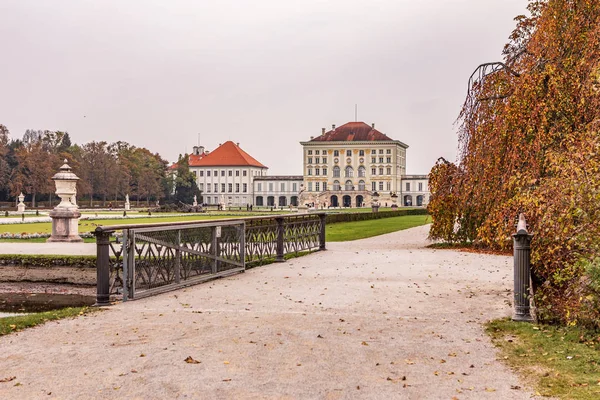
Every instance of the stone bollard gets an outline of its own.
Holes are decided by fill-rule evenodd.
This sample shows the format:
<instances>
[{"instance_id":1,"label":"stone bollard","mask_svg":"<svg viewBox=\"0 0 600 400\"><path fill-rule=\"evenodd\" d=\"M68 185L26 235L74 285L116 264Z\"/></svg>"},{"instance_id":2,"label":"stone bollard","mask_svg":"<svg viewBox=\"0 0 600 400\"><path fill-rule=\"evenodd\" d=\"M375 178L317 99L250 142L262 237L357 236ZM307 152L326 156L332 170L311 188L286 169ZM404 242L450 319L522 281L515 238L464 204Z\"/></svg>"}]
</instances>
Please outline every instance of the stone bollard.
<instances>
[{"instance_id":1,"label":"stone bollard","mask_svg":"<svg viewBox=\"0 0 600 400\"><path fill-rule=\"evenodd\" d=\"M515 321L529 322L533 322L530 307L530 285L531 279L530 275L531 271L530 258L531 248L530 246L533 235L528 233L525 218L523 212L519 216L519 221L517 227L517 233L513 235L514 261L514 315L512 319Z\"/></svg>"}]
</instances>

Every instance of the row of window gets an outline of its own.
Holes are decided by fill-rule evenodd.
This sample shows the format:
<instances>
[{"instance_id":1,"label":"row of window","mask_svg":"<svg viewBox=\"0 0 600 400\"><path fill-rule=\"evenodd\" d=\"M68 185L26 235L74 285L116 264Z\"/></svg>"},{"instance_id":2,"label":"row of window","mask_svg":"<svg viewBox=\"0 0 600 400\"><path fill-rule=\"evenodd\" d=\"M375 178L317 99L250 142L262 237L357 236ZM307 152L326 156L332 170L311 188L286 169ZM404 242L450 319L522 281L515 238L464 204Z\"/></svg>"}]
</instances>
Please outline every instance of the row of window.
<instances>
[{"instance_id":1,"label":"row of window","mask_svg":"<svg viewBox=\"0 0 600 400\"><path fill-rule=\"evenodd\" d=\"M243 206L248 204L247 201L248 200L246 196L241 197L237 196L233 197L234 196L228 196L226 205L230 204L238 206ZM207 204L211 204L215 205L219 204L221 200L219 196L204 196L203 199Z\"/></svg>"},{"instance_id":2,"label":"row of window","mask_svg":"<svg viewBox=\"0 0 600 400\"><path fill-rule=\"evenodd\" d=\"M362 191L366 190L366 186L365 181L361 180L358 184L358 188L355 187L352 181L347 180L344 185L344 191L350 191L357 190ZM327 191L327 182L315 182L313 187L313 182L308 182L308 191L312 193L313 189L317 192L323 191ZM386 190L391 191L391 182L371 182L372 187L371 188L372 191L380 190L381 191ZM333 183L332 191L341 191L342 187L340 182L336 180Z\"/></svg>"},{"instance_id":3,"label":"row of window","mask_svg":"<svg viewBox=\"0 0 600 400\"><path fill-rule=\"evenodd\" d=\"M287 206L287 198L284 196L279 196L278 201L278 206L282 207ZM265 199L267 199L267 206L275 206L275 197L273 196L269 196ZM264 206L264 200L263 196L257 196L256 199L256 206ZM290 205L295 206L299 205L298 204L298 197L293 195L290 199Z\"/></svg>"},{"instance_id":4,"label":"row of window","mask_svg":"<svg viewBox=\"0 0 600 400\"><path fill-rule=\"evenodd\" d=\"M234 188L232 183L226 184L221 182L221 193L232 193ZM206 193L211 193L211 189L214 188L214 192L217 193L219 192L219 184L215 182L212 186L209 182L206 186ZM199 186L199 190L204 193L205 184L200 182ZM241 187L243 193L247 193L247 185L245 182ZM238 193L240 192L240 184L236 182L235 187L235 192Z\"/></svg>"},{"instance_id":5,"label":"row of window","mask_svg":"<svg viewBox=\"0 0 600 400\"><path fill-rule=\"evenodd\" d=\"M198 177L204 177L206 172L206 177L211 177L211 172L214 177L219 176L220 171L220 176L225 177L226 175L230 177L234 176L234 171L236 177L239 177L241 172L241 176L246 177L248 170L234 170L236 171L231 170L225 171L227 170L208 170L206 171L202 170L198 171L194 170L194 174ZM262 176L262 171L253 171L253 176Z\"/></svg>"},{"instance_id":6,"label":"row of window","mask_svg":"<svg viewBox=\"0 0 600 400\"><path fill-rule=\"evenodd\" d=\"M392 167L379 167L379 170L374 166L371 170L371 176L382 175L392 175ZM327 176L327 168L314 168L314 176ZM347 166L344 171L345 171L344 177L354 177L354 170L351 166ZM366 177L366 168L362 166L358 168L358 177ZM333 177L340 177L341 171L339 167L335 166L332 171L333 171ZM307 175L312 177L313 173L313 168L308 166L307 171Z\"/></svg>"},{"instance_id":7,"label":"row of window","mask_svg":"<svg viewBox=\"0 0 600 400\"><path fill-rule=\"evenodd\" d=\"M376 149L372 149L370 152L371 155L380 154L384 154L384 149L380 149L379 148L378 153ZM325 155L327 154L327 150L314 150L314 154L316 155L320 155L321 154ZM345 153L347 157L352 156L352 150L346 150ZM333 152L334 156L339 157L340 155L340 151L338 150L334 150ZM359 150L359 156L364 156L365 154L365 150ZM391 149L385 149L385 154L392 154ZM309 155L313 155L313 150L308 150L307 153ZM344 151L342 149L342 155Z\"/></svg>"},{"instance_id":8,"label":"row of window","mask_svg":"<svg viewBox=\"0 0 600 400\"><path fill-rule=\"evenodd\" d=\"M298 187L296 182L291 183L291 190L292 192L296 192L298 191ZM280 182L280 188L279 188L281 192L285 192L286 190L286 183L284 182ZM274 188L274 183L270 182L268 184L268 190L269 192L273 192ZM261 182L257 183L257 192L261 192L263 187Z\"/></svg>"},{"instance_id":9,"label":"row of window","mask_svg":"<svg viewBox=\"0 0 600 400\"><path fill-rule=\"evenodd\" d=\"M320 164L318 163L326 164L327 162L327 157L320 157L322 158L317 157L313 158L314 157L308 157L307 159L307 163L309 164L313 164L313 160L315 164ZM384 163L384 159L386 164L387 163L391 163L392 161L392 157L371 157L371 162L372 164L377 163L377 160L379 160L379 163ZM362 159L361 162L363 161Z\"/></svg>"},{"instance_id":10,"label":"row of window","mask_svg":"<svg viewBox=\"0 0 600 400\"><path fill-rule=\"evenodd\" d=\"M406 182L405 186L406 188L406 192L411 191L411 184L410 182ZM422 182L418 182L418 191L423 191L423 184Z\"/></svg>"}]
</instances>

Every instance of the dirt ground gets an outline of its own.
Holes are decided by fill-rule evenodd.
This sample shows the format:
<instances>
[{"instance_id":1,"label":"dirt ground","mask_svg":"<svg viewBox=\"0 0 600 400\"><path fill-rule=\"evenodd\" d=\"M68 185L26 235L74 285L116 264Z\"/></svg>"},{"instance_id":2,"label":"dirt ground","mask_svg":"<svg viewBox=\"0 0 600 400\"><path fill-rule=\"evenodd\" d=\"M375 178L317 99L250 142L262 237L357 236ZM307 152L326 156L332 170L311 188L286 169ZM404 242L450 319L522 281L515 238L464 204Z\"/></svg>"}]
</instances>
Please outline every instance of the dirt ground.
<instances>
[{"instance_id":1,"label":"dirt ground","mask_svg":"<svg viewBox=\"0 0 600 400\"><path fill-rule=\"evenodd\" d=\"M15 379L0 383L0 398L103 398L311 399L530 399L532 394L509 369L496 359L497 353L482 329L483 322L511 314L512 259L508 257L425 248L428 227L420 227L354 242L328 244L328 251L254 269L244 273L179 291L116 305L91 315L56 322L0 338L0 380Z\"/></svg>"}]
</instances>

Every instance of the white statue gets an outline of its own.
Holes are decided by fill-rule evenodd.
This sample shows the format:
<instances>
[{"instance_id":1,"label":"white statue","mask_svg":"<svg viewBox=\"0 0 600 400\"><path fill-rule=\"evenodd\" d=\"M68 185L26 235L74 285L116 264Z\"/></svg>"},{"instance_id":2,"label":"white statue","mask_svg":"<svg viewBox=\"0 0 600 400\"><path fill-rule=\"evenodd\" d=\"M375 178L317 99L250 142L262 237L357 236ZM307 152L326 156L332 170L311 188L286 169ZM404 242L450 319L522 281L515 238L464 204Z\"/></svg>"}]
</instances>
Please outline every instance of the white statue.
<instances>
[{"instance_id":1,"label":"white statue","mask_svg":"<svg viewBox=\"0 0 600 400\"><path fill-rule=\"evenodd\" d=\"M124 207L126 211L131 209L130 208L129 196L130 195L126 194L125 201L125 205Z\"/></svg>"},{"instance_id":2,"label":"white statue","mask_svg":"<svg viewBox=\"0 0 600 400\"><path fill-rule=\"evenodd\" d=\"M21 214L23 214L25 211L25 206L24 201L23 203L25 197L22 192L21 192L18 198L19 201L17 205L17 212Z\"/></svg>"},{"instance_id":3,"label":"white statue","mask_svg":"<svg viewBox=\"0 0 600 400\"><path fill-rule=\"evenodd\" d=\"M193 206L196 207L198 206L197 197L198 196L194 195Z\"/></svg>"}]
</instances>

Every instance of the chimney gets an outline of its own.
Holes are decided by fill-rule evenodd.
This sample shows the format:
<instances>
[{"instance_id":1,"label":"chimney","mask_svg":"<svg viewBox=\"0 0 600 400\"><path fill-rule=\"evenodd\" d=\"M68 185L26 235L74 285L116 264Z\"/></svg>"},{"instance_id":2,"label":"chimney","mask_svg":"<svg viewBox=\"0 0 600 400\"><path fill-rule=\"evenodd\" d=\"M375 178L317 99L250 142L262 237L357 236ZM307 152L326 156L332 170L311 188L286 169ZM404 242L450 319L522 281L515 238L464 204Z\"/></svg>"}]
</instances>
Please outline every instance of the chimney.
<instances>
[{"instance_id":1,"label":"chimney","mask_svg":"<svg viewBox=\"0 0 600 400\"><path fill-rule=\"evenodd\" d=\"M193 146L193 153L194 155L198 155L198 146Z\"/></svg>"},{"instance_id":2,"label":"chimney","mask_svg":"<svg viewBox=\"0 0 600 400\"><path fill-rule=\"evenodd\" d=\"M238 142L237 141L236 146L239 147L240 143Z\"/></svg>"},{"instance_id":3,"label":"chimney","mask_svg":"<svg viewBox=\"0 0 600 400\"><path fill-rule=\"evenodd\" d=\"M332 124L332 130L335 130L336 126L335 124Z\"/></svg>"},{"instance_id":4,"label":"chimney","mask_svg":"<svg viewBox=\"0 0 600 400\"><path fill-rule=\"evenodd\" d=\"M375 123L372 123L372 129L375 129Z\"/></svg>"},{"instance_id":5,"label":"chimney","mask_svg":"<svg viewBox=\"0 0 600 400\"><path fill-rule=\"evenodd\" d=\"M310 136L310 140L313 140L314 138L314 136Z\"/></svg>"},{"instance_id":6,"label":"chimney","mask_svg":"<svg viewBox=\"0 0 600 400\"><path fill-rule=\"evenodd\" d=\"M324 135L326 130L326 128L322 128L322 135Z\"/></svg>"},{"instance_id":7,"label":"chimney","mask_svg":"<svg viewBox=\"0 0 600 400\"><path fill-rule=\"evenodd\" d=\"M198 153L196 154L200 155L203 155L205 151L205 150L204 146L199 146L198 149Z\"/></svg>"}]
</instances>

